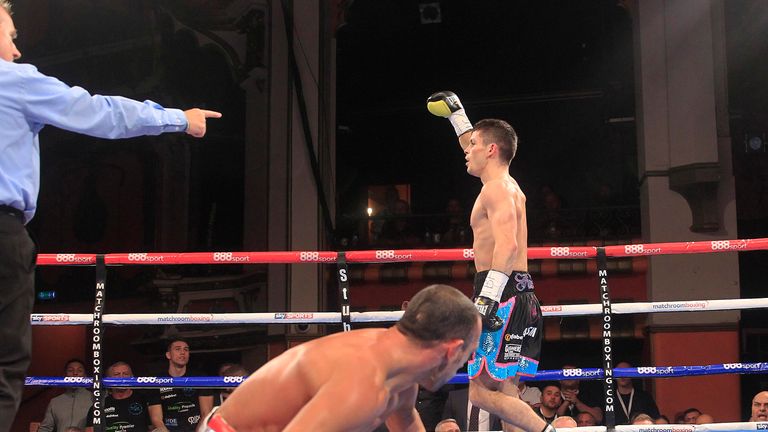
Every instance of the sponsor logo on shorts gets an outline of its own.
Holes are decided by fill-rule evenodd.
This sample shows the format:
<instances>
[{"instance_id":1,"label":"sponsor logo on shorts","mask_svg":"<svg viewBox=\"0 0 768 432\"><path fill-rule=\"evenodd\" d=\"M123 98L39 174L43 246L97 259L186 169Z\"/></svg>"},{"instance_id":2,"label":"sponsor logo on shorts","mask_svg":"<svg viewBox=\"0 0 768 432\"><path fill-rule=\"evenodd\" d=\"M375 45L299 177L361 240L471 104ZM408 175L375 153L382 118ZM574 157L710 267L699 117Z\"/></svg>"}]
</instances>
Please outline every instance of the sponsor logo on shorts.
<instances>
[{"instance_id":1,"label":"sponsor logo on shorts","mask_svg":"<svg viewBox=\"0 0 768 432\"><path fill-rule=\"evenodd\" d=\"M484 338L482 345L482 348L485 353L488 354L492 352L494 348L494 341L493 337L489 332Z\"/></svg>"},{"instance_id":2,"label":"sponsor logo on shorts","mask_svg":"<svg viewBox=\"0 0 768 432\"><path fill-rule=\"evenodd\" d=\"M522 340L523 338L523 336L522 335L514 334L506 334L504 337L505 341L510 342L508 341L515 340Z\"/></svg>"},{"instance_id":3,"label":"sponsor logo on shorts","mask_svg":"<svg viewBox=\"0 0 768 432\"><path fill-rule=\"evenodd\" d=\"M517 359L520 357L521 347L520 345L505 345L504 350L504 355L503 357L505 361L508 361Z\"/></svg>"},{"instance_id":4,"label":"sponsor logo on shorts","mask_svg":"<svg viewBox=\"0 0 768 432\"><path fill-rule=\"evenodd\" d=\"M195 416L191 416L187 419L190 425L195 425L199 422L200 418L200 415L193 415Z\"/></svg>"},{"instance_id":5,"label":"sponsor logo on shorts","mask_svg":"<svg viewBox=\"0 0 768 432\"><path fill-rule=\"evenodd\" d=\"M516 289L521 292L534 290L534 285L532 280L530 274L526 273L515 273L514 277L516 284Z\"/></svg>"},{"instance_id":6,"label":"sponsor logo on shorts","mask_svg":"<svg viewBox=\"0 0 768 432\"><path fill-rule=\"evenodd\" d=\"M537 327L527 327L523 332L523 337L527 336L531 337L535 337L537 331Z\"/></svg>"},{"instance_id":7,"label":"sponsor logo on shorts","mask_svg":"<svg viewBox=\"0 0 768 432\"><path fill-rule=\"evenodd\" d=\"M166 418L165 421L165 425L168 426L177 427L178 425L178 420L175 418Z\"/></svg>"}]
</instances>

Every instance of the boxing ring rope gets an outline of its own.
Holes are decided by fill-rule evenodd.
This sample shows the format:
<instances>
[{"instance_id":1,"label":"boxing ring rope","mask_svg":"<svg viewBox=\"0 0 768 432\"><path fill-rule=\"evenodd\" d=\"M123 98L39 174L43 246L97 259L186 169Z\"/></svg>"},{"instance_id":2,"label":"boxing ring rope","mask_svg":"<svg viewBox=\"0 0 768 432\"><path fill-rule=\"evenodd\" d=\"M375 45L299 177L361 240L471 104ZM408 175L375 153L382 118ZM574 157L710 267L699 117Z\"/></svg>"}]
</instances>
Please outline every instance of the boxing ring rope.
<instances>
[{"instance_id":1,"label":"boxing ring rope","mask_svg":"<svg viewBox=\"0 0 768 432\"><path fill-rule=\"evenodd\" d=\"M325 251L286 251L284 252L205 252L183 253L121 253L104 255L105 265L174 265L197 264L289 264L312 263L336 263L340 253ZM619 245L601 247L608 258L662 255L764 250L768 249L768 238L752 239ZM472 249L410 249L408 250L375 250L345 251L346 261L350 263L378 263L469 260L475 258ZM528 251L528 259L578 259L597 258L598 246L558 246L556 247L531 247ZM96 265L96 254L39 254L37 265Z\"/></svg>"},{"instance_id":2,"label":"boxing ring rope","mask_svg":"<svg viewBox=\"0 0 768 432\"><path fill-rule=\"evenodd\" d=\"M341 313L333 312L277 312L275 313L220 313L216 314L194 313L142 314L103 314L102 323L118 325L199 324L341 324ZM768 308L768 298L751 298L747 299L702 300L652 302L622 303L612 304L614 314L660 313L669 312L693 312ZM542 315L546 317L555 317L600 315L602 311L602 304L580 304L576 305L541 305ZM31 314L32 325L56 326L67 325L91 325L93 320L92 314ZM402 317L403 311L389 312L351 312L351 323L396 322Z\"/></svg>"},{"instance_id":3,"label":"boxing ring rope","mask_svg":"<svg viewBox=\"0 0 768 432\"><path fill-rule=\"evenodd\" d=\"M616 378L664 378L729 374L760 374L768 372L768 363L763 362L755 363L732 363L696 366L667 366L619 368L613 370ZM245 377L166 377L143 376L127 378L103 378L104 387L150 388L169 387L193 387L197 388L212 387L220 388L235 387L244 381ZM522 377L522 381L548 381L568 379L587 380L604 379L604 370L599 368L576 368L574 369L550 370L539 370L535 377ZM39 376L26 378L25 385L30 386L83 387L90 387L93 382L93 378L83 377L55 377ZM453 384L468 383L467 373L459 373L448 383Z\"/></svg>"},{"instance_id":4,"label":"boxing ring rope","mask_svg":"<svg viewBox=\"0 0 768 432\"><path fill-rule=\"evenodd\" d=\"M347 263L377 263L472 260L474 256L472 249L410 249L406 250L369 250L340 252L318 251L157 253L83 254L39 254L37 264L43 266L75 265L96 267L96 294L93 314L32 314L30 318L32 325L92 325L94 378L27 377L26 386L69 386L92 387L94 396L94 425L97 432L101 430L99 407L103 403L102 384L106 387L235 387L244 377L136 377L128 379L101 378L101 352L102 324L128 325L159 324L282 324L341 323L345 331L351 329L351 323L398 321L403 312L350 312ZM125 265L259 264L297 264L302 263L337 263L341 312L293 312L202 314L102 314L106 296L106 267ZM603 368L539 371L533 380L574 379L603 379L605 388L606 408L613 405L613 377L670 377L732 373L765 373L768 369L768 363L734 363L700 366L678 366L613 369L611 362L611 315L616 314L683 312L768 308L768 298L749 299L666 301L610 304L607 258L767 250L768 238L753 239L618 245L605 247L582 246L531 247L528 251L528 259L597 259L597 274L600 286L602 303L598 304L541 306L543 316L603 315L603 348L605 355ZM615 426L616 430L642 431L647 430L747 430L768 429L768 423L723 423L677 428L683 425L633 426ZM614 427L613 411L606 409L606 427L582 428L577 430L605 431ZM450 382L466 382L466 375L459 374Z\"/></svg>"}]
</instances>

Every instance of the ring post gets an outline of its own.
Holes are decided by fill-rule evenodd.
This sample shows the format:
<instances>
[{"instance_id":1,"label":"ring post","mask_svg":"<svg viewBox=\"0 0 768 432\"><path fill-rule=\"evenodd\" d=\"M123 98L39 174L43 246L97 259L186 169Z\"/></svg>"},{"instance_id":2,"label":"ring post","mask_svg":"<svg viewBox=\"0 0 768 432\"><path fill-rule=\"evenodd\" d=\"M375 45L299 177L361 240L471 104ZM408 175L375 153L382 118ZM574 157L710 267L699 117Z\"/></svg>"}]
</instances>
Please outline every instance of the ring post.
<instances>
[{"instance_id":1,"label":"ring post","mask_svg":"<svg viewBox=\"0 0 768 432\"><path fill-rule=\"evenodd\" d=\"M616 395L613 384L612 351L612 342L611 337L612 319L611 304L608 283L608 276L606 252L604 247L597 247L597 262L598 276L600 291L600 297L602 309L602 335L603 343L602 354L604 374L605 424L609 432L615 430L615 420L614 403Z\"/></svg>"},{"instance_id":2,"label":"ring post","mask_svg":"<svg viewBox=\"0 0 768 432\"><path fill-rule=\"evenodd\" d=\"M105 396L102 392L102 368L101 341L103 337L102 320L102 315L104 311L105 295L106 271L105 259L104 255L100 254L96 256L95 278L96 280L95 293L95 299L93 311L92 336L92 354L93 376L92 392L94 404L93 409L93 422L94 432L103 432L103 414Z\"/></svg>"},{"instance_id":3,"label":"ring post","mask_svg":"<svg viewBox=\"0 0 768 432\"><path fill-rule=\"evenodd\" d=\"M349 295L348 266L346 259L346 255L344 251L338 252L337 265L337 274L339 286L339 290L341 311L341 319L344 332L351 330L351 319Z\"/></svg>"}]
</instances>

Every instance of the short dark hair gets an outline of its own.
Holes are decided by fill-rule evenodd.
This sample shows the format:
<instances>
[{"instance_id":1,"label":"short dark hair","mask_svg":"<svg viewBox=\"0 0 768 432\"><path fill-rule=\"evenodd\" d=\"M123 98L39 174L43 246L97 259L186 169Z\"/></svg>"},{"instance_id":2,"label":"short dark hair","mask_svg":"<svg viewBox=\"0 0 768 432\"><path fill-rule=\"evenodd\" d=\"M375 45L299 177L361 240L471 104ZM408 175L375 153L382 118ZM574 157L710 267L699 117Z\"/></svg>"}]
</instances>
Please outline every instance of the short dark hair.
<instances>
[{"instance_id":1,"label":"short dark hair","mask_svg":"<svg viewBox=\"0 0 768 432\"><path fill-rule=\"evenodd\" d=\"M173 338L168 341L166 348L166 352L170 352L171 349L173 344L177 342L184 342L188 346L190 345L188 341L182 338Z\"/></svg>"},{"instance_id":2,"label":"short dark hair","mask_svg":"<svg viewBox=\"0 0 768 432\"><path fill-rule=\"evenodd\" d=\"M69 365L73 363L78 363L84 368L82 369L86 369L86 365L84 361L82 359L78 358L70 358L65 362L64 369L66 370Z\"/></svg>"},{"instance_id":3,"label":"short dark hair","mask_svg":"<svg viewBox=\"0 0 768 432\"><path fill-rule=\"evenodd\" d=\"M483 132L483 142L487 144L492 142L498 144L500 157L504 162L509 163L515 157L518 144L518 138L516 133L510 124L505 121L497 119L482 119L474 125L474 130Z\"/></svg>"},{"instance_id":4,"label":"short dark hair","mask_svg":"<svg viewBox=\"0 0 768 432\"><path fill-rule=\"evenodd\" d=\"M435 284L422 289L409 301L402 318L397 322L396 326L404 335L425 343L432 343L457 339L461 339L467 344L478 321L479 315L473 303L461 292L455 288L447 285Z\"/></svg>"},{"instance_id":5,"label":"short dark hair","mask_svg":"<svg viewBox=\"0 0 768 432\"><path fill-rule=\"evenodd\" d=\"M702 413L699 409L692 407L687 409L683 412L683 416L684 416L690 413L695 412L701 415Z\"/></svg>"}]
</instances>

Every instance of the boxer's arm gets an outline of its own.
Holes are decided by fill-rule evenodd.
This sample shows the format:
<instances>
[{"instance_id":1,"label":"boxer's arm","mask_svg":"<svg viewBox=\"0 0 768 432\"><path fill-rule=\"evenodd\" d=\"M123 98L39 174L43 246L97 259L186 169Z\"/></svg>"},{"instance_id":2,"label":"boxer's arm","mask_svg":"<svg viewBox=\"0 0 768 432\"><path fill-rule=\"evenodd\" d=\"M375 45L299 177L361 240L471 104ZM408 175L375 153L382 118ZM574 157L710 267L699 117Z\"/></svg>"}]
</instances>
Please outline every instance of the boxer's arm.
<instances>
[{"instance_id":1,"label":"boxer's arm","mask_svg":"<svg viewBox=\"0 0 768 432\"><path fill-rule=\"evenodd\" d=\"M436 116L448 118L452 125L458 138L462 150L466 150L470 144L470 138L473 127L457 95L450 91L442 91L432 94L427 100L427 107L429 112Z\"/></svg>"},{"instance_id":2,"label":"boxer's arm","mask_svg":"<svg viewBox=\"0 0 768 432\"><path fill-rule=\"evenodd\" d=\"M458 140L462 150L466 150L469 147L471 138L471 130L469 130L458 137Z\"/></svg>"},{"instance_id":3,"label":"boxer's arm","mask_svg":"<svg viewBox=\"0 0 768 432\"><path fill-rule=\"evenodd\" d=\"M390 432L423 432L426 430L418 412L415 408L415 405L418 393L418 385L414 385L411 389L401 392L398 399L399 405L391 415L386 419L386 425Z\"/></svg>"},{"instance_id":4,"label":"boxer's arm","mask_svg":"<svg viewBox=\"0 0 768 432\"><path fill-rule=\"evenodd\" d=\"M200 411L201 419L206 417L210 412L213 408L214 401L214 397L211 395L198 395L198 400Z\"/></svg>"},{"instance_id":5,"label":"boxer's arm","mask_svg":"<svg viewBox=\"0 0 768 432\"><path fill-rule=\"evenodd\" d=\"M513 196L501 181L493 181L486 184L481 191L482 203L487 213L495 244L492 258L491 269L504 273L508 275L512 272L514 261L518 248L516 235L517 229L517 211Z\"/></svg>"},{"instance_id":6,"label":"boxer's arm","mask_svg":"<svg viewBox=\"0 0 768 432\"><path fill-rule=\"evenodd\" d=\"M165 425L163 411L161 404L152 404L148 405L148 409L152 426L155 428L155 431L166 432L168 431Z\"/></svg>"}]
</instances>

